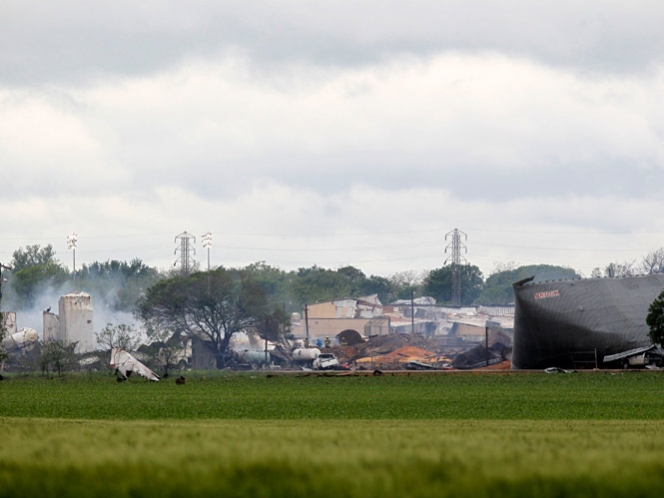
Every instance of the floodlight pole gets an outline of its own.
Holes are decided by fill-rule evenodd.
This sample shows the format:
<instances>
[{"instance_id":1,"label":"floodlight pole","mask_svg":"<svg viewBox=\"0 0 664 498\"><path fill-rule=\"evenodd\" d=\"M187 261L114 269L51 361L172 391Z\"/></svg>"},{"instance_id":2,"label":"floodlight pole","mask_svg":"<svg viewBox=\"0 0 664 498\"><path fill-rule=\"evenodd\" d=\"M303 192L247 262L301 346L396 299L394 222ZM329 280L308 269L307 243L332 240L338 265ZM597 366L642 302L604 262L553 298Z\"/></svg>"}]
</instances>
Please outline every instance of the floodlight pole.
<instances>
[{"instance_id":1,"label":"floodlight pole","mask_svg":"<svg viewBox=\"0 0 664 498\"><path fill-rule=\"evenodd\" d=\"M207 270L208 274L207 277L208 295L210 292L210 252L212 245L212 235L210 231L202 235L202 239L203 247L207 249Z\"/></svg>"},{"instance_id":2,"label":"floodlight pole","mask_svg":"<svg viewBox=\"0 0 664 498\"><path fill-rule=\"evenodd\" d=\"M73 232L75 233L70 234L67 239L68 249L72 250L73 260L73 276L74 290L76 290L76 258L75 258L77 239L77 233Z\"/></svg>"},{"instance_id":3,"label":"floodlight pole","mask_svg":"<svg viewBox=\"0 0 664 498\"><path fill-rule=\"evenodd\" d=\"M210 270L210 250L212 246L212 232L208 232L202 235L202 239L203 247L207 249L207 267L208 273Z\"/></svg>"}]
</instances>

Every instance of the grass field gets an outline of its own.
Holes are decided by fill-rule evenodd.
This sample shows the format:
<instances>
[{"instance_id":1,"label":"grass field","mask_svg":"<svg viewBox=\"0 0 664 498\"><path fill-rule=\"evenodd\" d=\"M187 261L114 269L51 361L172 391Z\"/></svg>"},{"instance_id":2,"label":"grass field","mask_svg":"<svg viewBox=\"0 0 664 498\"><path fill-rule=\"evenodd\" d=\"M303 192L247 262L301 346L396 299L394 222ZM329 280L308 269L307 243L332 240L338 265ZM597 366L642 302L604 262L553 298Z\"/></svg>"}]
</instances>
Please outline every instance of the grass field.
<instances>
[{"instance_id":1,"label":"grass field","mask_svg":"<svg viewBox=\"0 0 664 498\"><path fill-rule=\"evenodd\" d=\"M138 379L120 384L105 375L47 379L39 377L0 381L0 421L3 438L0 447L0 496L281 496L285 497L314 496L651 496L664 491L664 376L654 372L618 374L586 373L572 375L518 374L475 374L345 377L267 376L261 373L189 377L184 387L170 382L148 383Z\"/></svg>"}]
</instances>

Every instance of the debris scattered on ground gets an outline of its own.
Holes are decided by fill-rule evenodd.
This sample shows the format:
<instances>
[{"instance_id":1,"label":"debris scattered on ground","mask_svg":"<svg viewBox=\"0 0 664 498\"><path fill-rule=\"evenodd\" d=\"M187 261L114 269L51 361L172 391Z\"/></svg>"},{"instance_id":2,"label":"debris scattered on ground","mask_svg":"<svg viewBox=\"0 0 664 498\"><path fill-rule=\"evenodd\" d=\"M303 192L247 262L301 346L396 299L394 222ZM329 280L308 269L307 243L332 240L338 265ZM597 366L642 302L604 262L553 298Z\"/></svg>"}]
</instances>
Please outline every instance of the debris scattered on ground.
<instances>
[{"instance_id":1,"label":"debris scattered on ground","mask_svg":"<svg viewBox=\"0 0 664 498\"><path fill-rule=\"evenodd\" d=\"M575 372L572 370L566 370L559 367L549 367L544 370L547 374L564 373L569 374Z\"/></svg>"},{"instance_id":2,"label":"debris scattered on ground","mask_svg":"<svg viewBox=\"0 0 664 498\"><path fill-rule=\"evenodd\" d=\"M139 361L132 355L123 349L117 348L113 348L111 354L110 368L114 368L118 376L118 381L122 381L126 380L134 373L143 377L151 381L159 381L160 377Z\"/></svg>"}]
</instances>

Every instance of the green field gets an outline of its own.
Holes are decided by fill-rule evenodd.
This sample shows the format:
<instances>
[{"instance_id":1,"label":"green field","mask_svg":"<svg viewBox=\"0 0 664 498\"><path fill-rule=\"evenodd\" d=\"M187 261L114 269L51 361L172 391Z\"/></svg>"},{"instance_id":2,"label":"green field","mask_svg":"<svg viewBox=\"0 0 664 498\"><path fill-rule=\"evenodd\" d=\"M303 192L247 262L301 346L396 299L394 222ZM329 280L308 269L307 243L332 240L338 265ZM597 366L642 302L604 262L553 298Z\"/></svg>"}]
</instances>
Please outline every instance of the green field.
<instances>
[{"instance_id":1,"label":"green field","mask_svg":"<svg viewBox=\"0 0 664 498\"><path fill-rule=\"evenodd\" d=\"M522 374L420 374L374 377L329 377L282 375L268 377L265 373L189 375L184 386L169 382L149 383L137 378L122 384L105 375L46 378L13 378L0 382L0 413L3 439L0 448L0 496L312 496L360 497L379 496L651 496L664 491L664 376L657 372L615 374L594 372L570 375Z\"/></svg>"}]
</instances>

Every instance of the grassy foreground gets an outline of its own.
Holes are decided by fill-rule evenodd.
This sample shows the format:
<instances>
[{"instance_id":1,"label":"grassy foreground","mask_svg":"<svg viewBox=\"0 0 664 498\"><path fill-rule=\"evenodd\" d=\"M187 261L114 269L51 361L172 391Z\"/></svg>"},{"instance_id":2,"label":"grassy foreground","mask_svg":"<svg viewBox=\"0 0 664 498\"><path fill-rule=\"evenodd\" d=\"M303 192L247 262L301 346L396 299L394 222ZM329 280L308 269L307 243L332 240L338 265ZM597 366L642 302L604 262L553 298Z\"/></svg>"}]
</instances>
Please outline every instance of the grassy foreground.
<instances>
[{"instance_id":1,"label":"grassy foreground","mask_svg":"<svg viewBox=\"0 0 664 498\"><path fill-rule=\"evenodd\" d=\"M646 372L637 374L517 375L424 375L371 378L267 377L263 374L189 378L185 387L169 383L150 384L140 381L118 384L106 376L46 380L41 377L0 382L0 496L265 496L302 497L433 496L651 496L664 491L664 400L661 395L664 376Z\"/></svg>"}]
</instances>

